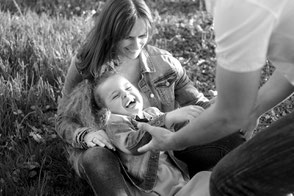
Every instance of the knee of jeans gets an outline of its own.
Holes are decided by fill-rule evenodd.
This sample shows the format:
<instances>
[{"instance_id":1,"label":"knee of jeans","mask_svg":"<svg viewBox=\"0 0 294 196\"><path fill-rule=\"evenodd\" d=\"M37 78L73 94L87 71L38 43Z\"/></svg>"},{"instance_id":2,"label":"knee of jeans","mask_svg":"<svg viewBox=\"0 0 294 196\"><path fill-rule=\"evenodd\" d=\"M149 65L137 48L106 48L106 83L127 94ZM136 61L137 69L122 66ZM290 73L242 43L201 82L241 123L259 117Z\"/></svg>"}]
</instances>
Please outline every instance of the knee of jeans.
<instances>
[{"instance_id":1,"label":"knee of jeans","mask_svg":"<svg viewBox=\"0 0 294 196\"><path fill-rule=\"evenodd\" d=\"M227 174L224 168L222 167L218 167L218 164L212 171L210 178L209 188L211 196L218 196L223 194L221 194L221 190L225 185L225 181L223 177L223 176Z\"/></svg>"},{"instance_id":2,"label":"knee of jeans","mask_svg":"<svg viewBox=\"0 0 294 196\"><path fill-rule=\"evenodd\" d=\"M224 161L224 159L223 159L213 168L210 180L211 185L219 186L217 185L222 184L223 184L225 180L226 179L233 173L232 166L231 168L230 163Z\"/></svg>"},{"instance_id":3,"label":"knee of jeans","mask_svg":"<svg viewBox=\"0 0 294 196\"><path fill-rule=\"evenodd\" d=\"M219 182L221 181L219 173L221 173L217 167L214 167L211 174L210 181L210 186L215 185Z\"/></svg>"},{"instance_id":4,"label":"knee of jeans","mask_svg":"<svg viewBox=\"0 0 294 196\"><path fill-rule=\"evenodd\" d=\"M119 164L118 159L115 154L108 149L100 147L94 147L86 150L83 154L80 161L80 165L83 167L86 172L89 171L103 172L119 170Z\"/></svg>"}]
</instances>

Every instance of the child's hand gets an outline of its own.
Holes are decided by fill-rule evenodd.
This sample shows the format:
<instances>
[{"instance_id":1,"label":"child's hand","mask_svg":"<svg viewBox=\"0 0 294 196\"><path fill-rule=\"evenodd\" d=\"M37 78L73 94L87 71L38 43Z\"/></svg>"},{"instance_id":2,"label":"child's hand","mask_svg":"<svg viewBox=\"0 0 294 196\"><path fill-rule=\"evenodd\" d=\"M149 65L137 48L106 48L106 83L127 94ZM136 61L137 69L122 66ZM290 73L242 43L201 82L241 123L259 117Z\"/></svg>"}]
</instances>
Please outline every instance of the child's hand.
<instances>
[{"instance_id":1,"label":"child's hand","mask_svg":"<svg viewBox=\"0 0 294 196\"><path fill-rule=\"evenodd\" d=\"M86 143L88 147L92 147L97 146L104 147L106 146L107 148L115 151L115 148L111 143L107 135L104 130L97 130L99 131L95 131L87 133L84 138L84 142Z\"/></svg>"},{"instance_id":2,"label":"child's hand","mask_svg":"<svg viewBox=\"0 0 294 196\"><path fill-rule=\"evenodd\" d=\"M202 107L193 105L189 105L191 106L187 106L180 108L177 109L167 113L166 116L166 127L169 128L174 124L177 123L186 122L184 121L189 121L194 118L198 117L204 110Z\"/></svg>"}]
</instances>

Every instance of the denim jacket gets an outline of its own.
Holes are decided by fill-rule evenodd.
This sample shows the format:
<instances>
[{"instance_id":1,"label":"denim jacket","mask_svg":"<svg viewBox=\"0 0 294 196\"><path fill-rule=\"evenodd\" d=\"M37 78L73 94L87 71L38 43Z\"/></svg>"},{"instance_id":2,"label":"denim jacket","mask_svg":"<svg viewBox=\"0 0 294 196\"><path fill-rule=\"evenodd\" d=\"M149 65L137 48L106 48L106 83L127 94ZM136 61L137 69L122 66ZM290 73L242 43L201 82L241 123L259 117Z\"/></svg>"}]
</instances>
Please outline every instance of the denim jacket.
<instances>
[{"instance_id":1,"label":"denim jacket","mask_svg":"<svg viewBox=\"0 0 294 196\"><path fill-rule=\"evenodd\" d=\"M147 45L140 55L140 62L142 77L138 84L140 91L144 93L149 99L151 106L156 107L161 111L166 112L173 110L180 106L193 105L198 105L206 108L210 105L208 99L193 86L193 84L188 77L185 70L181 65L179 61L175 58L167 51L156 48L156 47Z\"/></svg>"},{"instance_id":2,"label":"denim jacket","mask_svg":"<svg viewBox=\"0 0 294 196\"><path fill-rule=\"evenodd\" d=\"M140 147L146 144L151 140L151 136L147 131L141 130L137 128L137 124L133 117L122 115L115 114L111 114L110 118L106 126L106 132L110 139L113 144L117 147L117 151L119 159L122 165L123 170L132 183L136 187L140 190L146 192L151 192L156 183L158 167L158 163L160 155L159 152L154 152L150 151L145 153L140 153L136 150ZM159 126L165 126L165 115L156 108L154 107L150 107L144 110L144 120L152 125ZM172 151L168 151L170 152L166 152L172 164L181 171L184 179L190 179L187 171L187 166L173 155Z\"/></svg>"},{"instance_id":3,"label":"denim jacket","mask_svg":"<svg viewBox=\"0 0 294 196\"><path fill-rule=\"evenodd\" d=\"M138 86L141 92L147 96L152 107L156 107L163 112L167 112L177 108L178 106L197 105L207 108L210 104L208 99L194 87L187 75L184 68L181 65L179 61L166 51L150 45L146 45L139 57L140 61L141 77L140 81L138 82ZM83 147L80 142L76 141L77 136L87 129L73 119L70 119L62 114L62 107L59 105L56 122L56 130L58 134L66 143L69 154L74 165L76 160L82 151ZM67 76L63 90L63 95L62 99L67 99L67 98L74 87L85 78L77 69L75 65L78 60L75 56L72 60ZM76 167L74 168L78 171Z\"/></svg>"}]
</instances>

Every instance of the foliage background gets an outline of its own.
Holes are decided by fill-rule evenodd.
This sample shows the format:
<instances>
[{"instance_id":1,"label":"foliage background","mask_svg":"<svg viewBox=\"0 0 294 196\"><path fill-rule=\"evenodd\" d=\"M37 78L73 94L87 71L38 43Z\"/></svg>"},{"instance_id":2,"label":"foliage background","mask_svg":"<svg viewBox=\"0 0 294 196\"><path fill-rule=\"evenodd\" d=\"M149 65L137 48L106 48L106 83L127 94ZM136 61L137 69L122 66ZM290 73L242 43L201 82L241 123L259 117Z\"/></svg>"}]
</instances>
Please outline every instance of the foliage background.
<instances>
[{"instance_id":1,"label":"foliage background","mask_svg":"<svg viewBox=\"0 0 294 196\"><path fill-rule=\"evenodd\" d=\"M92 10L100 10L104 1L90 0L0 0L0 136L0 195L93 195L87 183L77 177L66 160L61 139L55 133L54 124L57 102L71 57L84 39L92 24ZM201 90L206 96L210 97L208 90L215 90L214 76L215 72L214 35L211 16L205 12L205 6L203 0L146 0L154 14L156 30L151 44L167 50L179 59L197 88ZM272 122L293 111L293 96L268 112L261 117L257 132L267 126ZM261 80L261 85L265 82L274 70L272 64L266 63Z\"/></svg>"}]
</instances>

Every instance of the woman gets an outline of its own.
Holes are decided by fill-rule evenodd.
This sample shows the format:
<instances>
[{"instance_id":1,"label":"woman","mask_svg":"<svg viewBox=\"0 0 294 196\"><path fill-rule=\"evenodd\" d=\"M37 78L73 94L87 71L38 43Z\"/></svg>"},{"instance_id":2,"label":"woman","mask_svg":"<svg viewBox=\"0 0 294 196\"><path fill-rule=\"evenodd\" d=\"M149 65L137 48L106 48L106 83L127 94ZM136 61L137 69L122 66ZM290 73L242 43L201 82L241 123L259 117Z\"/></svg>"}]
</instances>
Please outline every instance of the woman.
<instances>
[{"instance_id":1,"label":"woman","mask_svg":"<svg viewBox=\"0 0 294 196\"><path fill-rule=\"evenodd\" d=\"M157 108L164 112L168 112L180 106L184 106L193 104L206 108L210 105L208 100L193 86L179 62L169 52L147 45L148 40L151 39L152 29L152 17L149 9L143 0L109 0L106 4L84 44L80 49L78 53L73 59L67 74L63 90L63 101L66 101L69 94L76 85L84 79L92 80L109 68L104 65L113 60L117 63L115 69L139 89L144 101L144 108L152 106ZM114 149L104 131L84 126L76 119L67 116L63 114L62 104L60 104L58 112L57 126L57 130L60 136L66 141L72 162L77 172L88 181L96 195L128 195L129 191L132 187L128 185L120 171L119 163L115 154L106 148ZM190 170L190 174L193 175L200 170L207 170L214 166L218 160L231 150L244 141L241 135L238 133L229 136L219 141L203 146L193 146L183 151L179 151L175 153L178 157L188 164Z\"/></svg>"},{"instance_id":2,"label":"woman","mask_svg":"<svg viewBox=\"0 0 294 196\"><path fill-rule=\"evenodd\" d=\"M181 149L191 145L202 144L215 140L225 135L233 133L237 127L254 127L259 116L282 101L294 92L294 28L292 24L294 1L288 0L207 0L211 6L209 10L214 14L217 49L216 50L218 65L217 64L216 80L218 95L216 103L191 122L176 133L171 133L163 129L156 128L150 129L151 127L145 124L140 127L152 133L153 138L149 144L141 148L141 152L148 150L170 150ZM214 196L231 195L268 195L279 196L294 192L294 170L293 166L294 156L294 111L287 116L277 121L254 137L231 152L217 164L212 173L210 181L210 194ZM259 89L261 70L267 57L277 68L268 82Z\"/></svg>"},{"instance_id":3,"label":"woman","mask_svg":"<svg viewBox=\"0 0 294 196\"><path fill-rule=\"evenodd\" d=\"M116 72L106 72L93 82L85 80L75 87L70 95L70 99L63 103L64 113L69 116L73 116L86 126L103 127L115 147L125 175L132 183L136 187L130 195L151 196L159 195L166 196L170 195L177 196L183 195L184 196L192 195L203 196L208 192L208 182L205 187L202 182L207 182L211 171L202 171L190 178L185 164L174 156L173 151L163 152L156 152L138 153L137 149L148 142L151 138L149 133L137 129L136 124L143 121L153 125L166 127L172 130L175 124L182 125L187 122L192 118L196 118L204 109L199 106L187 106L165 113L163 113L154 107L150 107L143 109L143 99L140 92L126 79Z\"/></svg>"}]
</instances>

